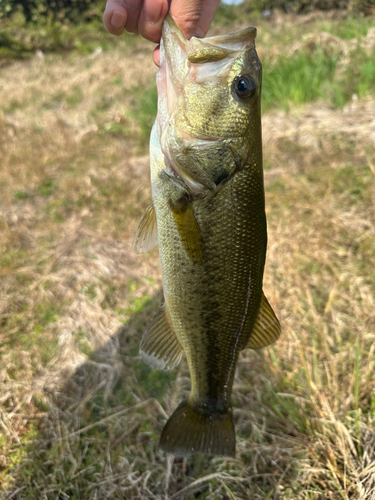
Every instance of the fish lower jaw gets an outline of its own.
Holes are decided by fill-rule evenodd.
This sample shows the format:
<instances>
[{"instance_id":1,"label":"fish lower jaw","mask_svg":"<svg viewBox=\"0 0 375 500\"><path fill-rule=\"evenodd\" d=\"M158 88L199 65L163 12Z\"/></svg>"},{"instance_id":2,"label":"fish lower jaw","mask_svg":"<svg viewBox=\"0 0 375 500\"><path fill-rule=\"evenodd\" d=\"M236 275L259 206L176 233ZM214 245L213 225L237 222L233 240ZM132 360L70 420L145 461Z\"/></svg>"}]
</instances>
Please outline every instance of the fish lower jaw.
<instances>
[{"instance_id":1,"label":"fish lower jaw","mask_svg":"<svg viewBox=\"0 0 375 500\"><path fill-rule=\"evenodd\" d=\"M169 161L165 157L165 167L164 171L167 176L172 180L174 180L184 187L187 193L191 194L195 198L204 197L209 191L206 186L200 183L193 180L184 174L184 172L176 165Z\"/></svg>"},{"instance_id":2,"label":"fish lower jaw","mask_svg":"<svg viewBox=\"0 0 375 500\"><path fill-rule=\"evenodd\" d=\"M190 190L187 184L184 180L183 176L179 175L178 171L174 168L172 166L170 162L165 158L164 165L165 163L164 174L170 179L173 183L173 181L179 184L180 186L185 188L186 192L190 192Z\"/></svg>"},{"instance_id":3,"label":"fish lower jaw","mask_svg":"<svg viewBox=\"0 0 375 500\"><path fill-rule=\"evenodd\" d=\"M173 168L170 162L165 161L165 170L166 174L177 179L186 185L182 177L178 174L177 170Z\"/></svg>"}]
</instances>

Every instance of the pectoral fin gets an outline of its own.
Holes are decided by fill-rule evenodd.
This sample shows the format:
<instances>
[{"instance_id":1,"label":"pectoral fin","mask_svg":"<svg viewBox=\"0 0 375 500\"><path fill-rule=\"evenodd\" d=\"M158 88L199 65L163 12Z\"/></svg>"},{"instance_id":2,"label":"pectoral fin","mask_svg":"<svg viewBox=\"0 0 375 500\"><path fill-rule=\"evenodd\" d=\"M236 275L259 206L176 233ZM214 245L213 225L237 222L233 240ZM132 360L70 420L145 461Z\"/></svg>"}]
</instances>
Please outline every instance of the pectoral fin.
<instances>
[{"instance_id":1,"label":"pectoral fin","mask_svg":"<svg viewBox=\"0 0 375 500\"><path fill-rule=\"evenodd\" d=\"M157 226L155 210L152 203L147 207L146 211L140 220L137 226L133 242L133 249L135 253L140 254L144 253L154 248L158 243Z\"/></svg>"},{"instance_id":2,"label":"pectoral fin","mask_svg":"<svg viewBox=\"0 0 375 500\"><path fill-rule=\"evenodd\" d=\"M265 295L262 293L261 303L255 324L246 348L257 349L271 344L279 338L281 331L280 324Z\"/></svg>"},{"instance_id":3,"label":"pectoral fin","mask_svg":"<svg viewBox=\"0 0 375 500\"><path fill-rule=\"evenodd\" d=\"M183 352L182 348L171 325L168 314L165 308L162 308L154 317L143 335L140 346L140 354L144 362L153 368L169 370L178 365L181 359Z\"/></svg>"},{"instance_id":4,"label":"pectoral fin","mask_svg":"<svg viewBox=\"0 0 375 500\"><path fill-rule=\"evenodd\" d=\"M203 256L203 242L198 222L189 201L186 197L182 197L177 203L169 202L175 222L177 226L180 238L185 249L190 258L195 261L201 261Z\"/></svg>"}]
</instances>

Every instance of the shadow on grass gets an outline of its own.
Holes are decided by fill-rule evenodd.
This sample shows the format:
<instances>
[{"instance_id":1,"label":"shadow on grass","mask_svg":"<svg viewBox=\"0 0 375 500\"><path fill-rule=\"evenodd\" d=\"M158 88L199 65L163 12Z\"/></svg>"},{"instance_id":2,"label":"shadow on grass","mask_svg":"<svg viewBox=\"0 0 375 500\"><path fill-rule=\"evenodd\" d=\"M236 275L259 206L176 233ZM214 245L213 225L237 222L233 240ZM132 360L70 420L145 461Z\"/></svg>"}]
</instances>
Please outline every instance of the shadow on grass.
<instances>
[{"instance_id":1,"label":"shadow on grass","mask_svg":"<svg viewBox=\"0 0 375 500\"><path fill-rule=\"evenodd\" d=\"M270 382L264 376L264 362L259 354L251 352L239 362L237 386L233 392L238 442L237 459L197 455L188 460L170 458L158 449L159 435L168 415L182 398L190 383L185 359L178 369L170 371L151 370L138 355L140 340L145 327L162 303L162 295L159 290L145 304L102 348L94 352L66 382L61 390L38 397L36 403L43 414L34 422L32 439L25 445L27 452L20 460L14 471L14 481L4 498L22 500L49 499L93 499L205 498L209 492L216 492L212 498L251 498L255 499L278 498L279 480L287 478L291 487L296 476L296 432L286 424L286 415L276 413L264 405L275 396L264 389ZM194 479L204 478L195 484Z\"/></svg>"},{"instance_id":2,"label":"shadow on grass","mask_svg":"<svg viewBox=\"0 0 375 500\"><path fill-rule=\"evenodd\" d=\"M166 372L154 371L144 364L138 354L140 340L145 326L158 309L162 300L161 292L157 291L145 304L102 348L92 353L87 361L80 366L59 391L40 394L34 398L40 417L32 422L30 435L23 441L27 454L13 461L17 466L14 483L3 498L21 499L46 499L131 498L139 498L138 486L131 483L150 468L155 470L156 461L161 466L166 458L156 457L159 433L166 415L158 401L162 402L176 376L176 371ZM125 480L126 486L125 490L120 486ZM164 467L158 472L163 473Z\"/></svg>"}]
</instances>

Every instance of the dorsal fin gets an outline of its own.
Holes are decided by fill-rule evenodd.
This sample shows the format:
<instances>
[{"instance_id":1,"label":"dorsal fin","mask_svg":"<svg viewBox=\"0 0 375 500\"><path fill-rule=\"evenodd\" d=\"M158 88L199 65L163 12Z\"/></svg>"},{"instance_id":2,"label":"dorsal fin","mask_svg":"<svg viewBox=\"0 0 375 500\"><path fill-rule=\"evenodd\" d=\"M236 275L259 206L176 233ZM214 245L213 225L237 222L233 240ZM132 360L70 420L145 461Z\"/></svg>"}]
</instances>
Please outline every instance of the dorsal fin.
<instances>
[{"instance_id":1,"label":"dorsal fin","mask_svg":"<svg viewBox=\"0 0 375 500\"><path fill-rule=\"evenodd\" d=\"M150 250L154 248L158 243L156 215L153 203L152 203L147 207L146 211L138 223L133 241L133 249L135 253L140 254L145 253Z\"/></svg>"},{"instance_id":2,"label":"dorsal fin","mask_svg":"<svg viewBox=\"0 0 375 500\"><path fill-rule=\"evenodd\" d=\"M168 370L173 368L179 364L183 353L183 349L180 344L172 328L167 310L163 307L154 317L143 335L140 346L140 354L145 363L154 368L164 370Z\"/></svg>"},{"instance_id":3,"label":"dorsal fin","mask_svg":"<svg viewBox=\"0 0 375 500\"><path fill-rule=\"evenodd\" d=\"M245 348L258 349L271 344L279 338L281 331L280 324L265 295L262 293L261 303L257 317L249 340Z\"/></svg>"}]
</instances>

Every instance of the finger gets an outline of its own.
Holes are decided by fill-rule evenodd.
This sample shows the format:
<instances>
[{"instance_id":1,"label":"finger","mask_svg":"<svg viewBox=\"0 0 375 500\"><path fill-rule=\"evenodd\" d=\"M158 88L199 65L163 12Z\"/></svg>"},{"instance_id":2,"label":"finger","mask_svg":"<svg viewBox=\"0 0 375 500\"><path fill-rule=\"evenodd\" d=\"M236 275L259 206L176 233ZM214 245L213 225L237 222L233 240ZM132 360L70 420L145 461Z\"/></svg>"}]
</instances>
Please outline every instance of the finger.
<instances>
[{"instance_id":1,"label":"finger","mask_svg":"<svg viewBox=\"0 0 375 500\"><path fill-rule=\"evenodd\" d=\"M204 2L204 0L172 0L170 8L170 12L173 18L177 25L182 31L185 37L189 39L195 34L198 27Z\"/></svg>"},{"instance_id":2,"label":"finger","mask_svg":"<svg viewBox=\"0 0 375 500\"><path fill-rule=\"evenodd\" d=\"M125 25L125 29L129 32L138 33L138 22L141 12L143 4L143 0L122 0L123 5L124 4L127 11L128 15Z\"/></svg>"},{"instance_id":3,"label":"finger","mask_svg":"<svg viewBox=\"0 0 375 500\"><path fill-rule=\"evenodd\" d=\"M103 21L106 28L110 33L117 35L121 34L124 28L130 32L138 33L138 21L142 8L143 0L107 0L106 8L103 17Z\"/></svg>"},{"instance_id":4,"label":"finger","mask_svg":"<svg viewBox=\"0 0 375 500\"><path fill-rule=\"evenodd\" d=\"M108 0L106 6L105 10L103 14L103 23L105 27L108 32L117 36L122 34L127 18L127 12L122 2L120 2L113 0Z\"/></svg>"},{"instance_id":5,"label":"finger","mask_svg":"<svg viewBox=\"0 0 375 500\"><path fill-rule=\"evenodd\" d=\"M154 62L156 66L160 67L160 45L159 45L154 49L153 56L153 62Z\"/></svg>"},{"instance_id":6,"label":"finger","mask_svg":"<svg viewBox=\"0 0 375 500\"><path fill-rule=\"evenodd\" d=\"M199 25L196 31L198 35L202 36L206 35L211 24L219 4L221 0L205 0L202 8L200 20Z\"/></svg>"},{"instance_id":7,"label":"finger","mask_svg":"<svg viewBox=\"0 0 375 500\"><path fill-rule=\"evenodd\" d=\"M140 34L146 39L156 43L160 41L162 30L162 23L168 11L168 0L144 0L142 9L138 23L138 29Z\"/></svg>"}]
</instances>

